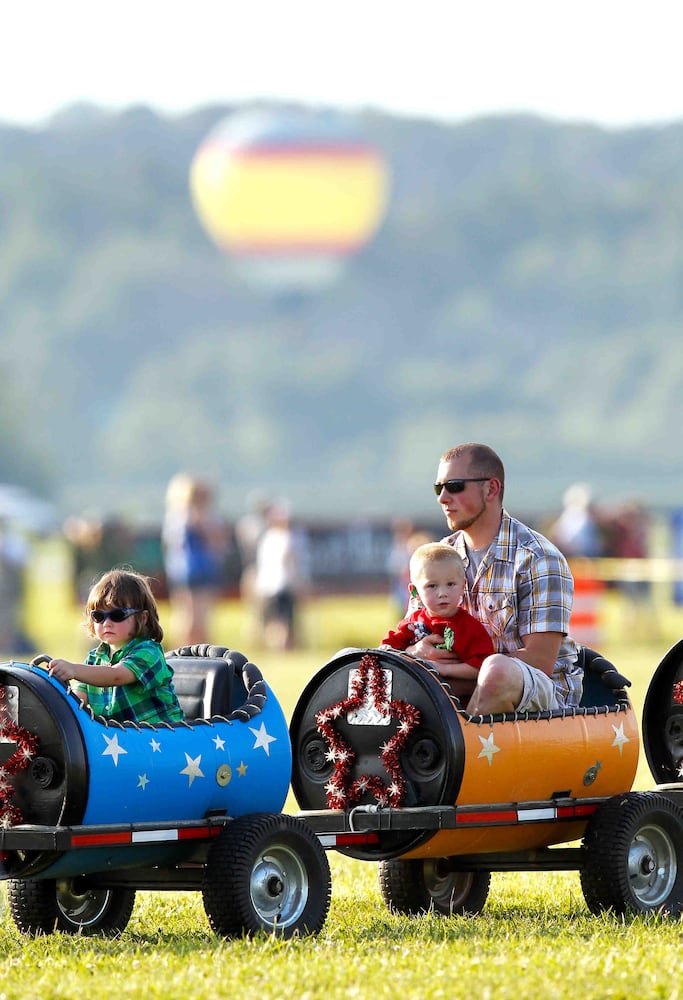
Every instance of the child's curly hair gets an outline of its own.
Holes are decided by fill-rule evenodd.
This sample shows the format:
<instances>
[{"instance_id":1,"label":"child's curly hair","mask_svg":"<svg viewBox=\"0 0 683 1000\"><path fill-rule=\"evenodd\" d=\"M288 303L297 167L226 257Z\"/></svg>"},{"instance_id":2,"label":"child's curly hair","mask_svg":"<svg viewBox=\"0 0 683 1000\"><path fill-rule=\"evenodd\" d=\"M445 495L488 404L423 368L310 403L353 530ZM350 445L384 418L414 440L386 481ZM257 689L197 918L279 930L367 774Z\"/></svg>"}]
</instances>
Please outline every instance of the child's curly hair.
<instances>
[{"instance_id":1,"label":"child's curly hair","mask_svg":"<svg viewBox=\"0 0 683 1000\"><path fill-rule=\"evenodd\" d=\"M152 639L160 643L163 638L163 630L159 620L157 605L148 578L130 569L121 568L112 570L102 576L91 588L86 605L87 627L91 635L96 636L90 612L97 609L104 610L118 608L135 608L139 613L133 617L137 628L130 637L134 638L143 637ZM144 617L142 612L148 612Z\"/></svg>"}]
</instances>

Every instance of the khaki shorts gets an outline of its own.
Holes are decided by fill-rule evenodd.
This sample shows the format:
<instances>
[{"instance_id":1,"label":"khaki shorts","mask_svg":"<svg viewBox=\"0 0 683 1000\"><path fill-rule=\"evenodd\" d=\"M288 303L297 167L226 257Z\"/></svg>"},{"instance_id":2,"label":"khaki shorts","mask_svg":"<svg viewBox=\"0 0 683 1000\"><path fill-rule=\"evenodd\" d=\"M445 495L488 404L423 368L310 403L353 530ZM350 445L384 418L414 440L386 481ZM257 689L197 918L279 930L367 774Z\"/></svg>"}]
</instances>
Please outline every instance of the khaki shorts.
<instances>
[{"instance_id":1,"label":"khaki shorts","mask_svg":"<svg viewBox=\"0 0 683 1000\"><path fill-rule=\"evenodd\" d=\"M563 707L558 696L558 690L553 680L539 669L532 667L524 661L515 657L511 657L520 668L522 672L524 685L521 699L516 711L521 712L531 712L559 710Z\"/></svg>"}]
</instances>

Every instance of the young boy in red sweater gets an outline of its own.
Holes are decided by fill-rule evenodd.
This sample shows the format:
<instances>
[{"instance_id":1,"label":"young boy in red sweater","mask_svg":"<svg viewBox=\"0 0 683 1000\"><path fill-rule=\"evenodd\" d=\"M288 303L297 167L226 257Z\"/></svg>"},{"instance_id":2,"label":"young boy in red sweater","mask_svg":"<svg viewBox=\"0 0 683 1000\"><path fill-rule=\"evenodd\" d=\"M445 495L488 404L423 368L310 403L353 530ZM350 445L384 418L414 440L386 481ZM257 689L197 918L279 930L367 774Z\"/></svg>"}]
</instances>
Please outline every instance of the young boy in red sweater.
<instances>
[{"instance_id":1,"label":"young boy in red sweater","mask_svg":"<svg viewBox=\"0 0 683 1000\"><path fill-rule=\"evenodd\" d=\"M440 647L453 651L461 662L468 664L478 670L485 658L494 652L492 640L482 624L459 606L465 583L465 569L461 558L450 545L443 543L428 543L417 547L410 560L411 591L416 592L422 606L400 621L395 630L388 631L379 648L405 650L428 634L438 634L444 638Z\"/></svg>"}]
</instances>

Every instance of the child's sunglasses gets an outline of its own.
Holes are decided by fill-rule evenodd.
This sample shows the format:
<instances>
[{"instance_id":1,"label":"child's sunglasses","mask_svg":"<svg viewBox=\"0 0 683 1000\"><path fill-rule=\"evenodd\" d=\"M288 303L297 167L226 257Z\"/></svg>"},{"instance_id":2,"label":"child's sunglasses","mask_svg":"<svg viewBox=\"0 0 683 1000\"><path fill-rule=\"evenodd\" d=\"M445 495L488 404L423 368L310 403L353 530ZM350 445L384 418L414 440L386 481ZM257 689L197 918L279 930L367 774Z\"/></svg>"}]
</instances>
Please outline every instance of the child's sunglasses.
<instances>
[{"instance_id":1,"label":"child's sunglasses","mask_svg":"<svg viewBox=\"0 0 683 1000\"><path fill-rule=\"evenodd\" d=\"M108 619L115 623L120 623L127 619L133 615L140 613L138 609L126 608L121 609L114 609L107 611L97 609L90 611L90 617L96 623L101 623Z\"/></svg>"},{"instance_id":2,"label":"child's sunglasses","mask_svg":"<svg viewBox=\"0 0 683 1000\"><path fill-rule=\"evenodd\" d=\"M437 497L440 496L442 489L446 489L449 494L456 494L464 491L468 482L486 482L491 477L480 477L478 478L454 479L439 483L434 483L434 491Z\"/></svg>"}]
</instances>

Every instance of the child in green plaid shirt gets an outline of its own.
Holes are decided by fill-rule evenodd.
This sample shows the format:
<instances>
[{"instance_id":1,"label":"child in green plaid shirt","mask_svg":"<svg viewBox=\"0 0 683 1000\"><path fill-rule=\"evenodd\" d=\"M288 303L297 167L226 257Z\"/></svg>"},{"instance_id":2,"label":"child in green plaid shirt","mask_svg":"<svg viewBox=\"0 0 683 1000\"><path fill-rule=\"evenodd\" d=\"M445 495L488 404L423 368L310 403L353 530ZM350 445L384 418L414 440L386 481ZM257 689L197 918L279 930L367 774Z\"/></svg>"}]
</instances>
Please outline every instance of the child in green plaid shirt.
<instances>
[{"instance_id":1,"label":"child in green plaid shirt","mask_svg":"<svg viewBox=\"0 0 683 1000\"><path fill-rule=\"evenodd\" d=\"M60 659L50 660L49 673L65 683L74 680L73 690L94 713L108 720L157 723L181 721L184 717L173 686L173 672L166 660L160 644L163 636L155 600L147 579L133 571L116 569L107 573L91 588L86 606L88 632L100 642L88 653L84 665Z\"/></svg>"}]
</instances>

